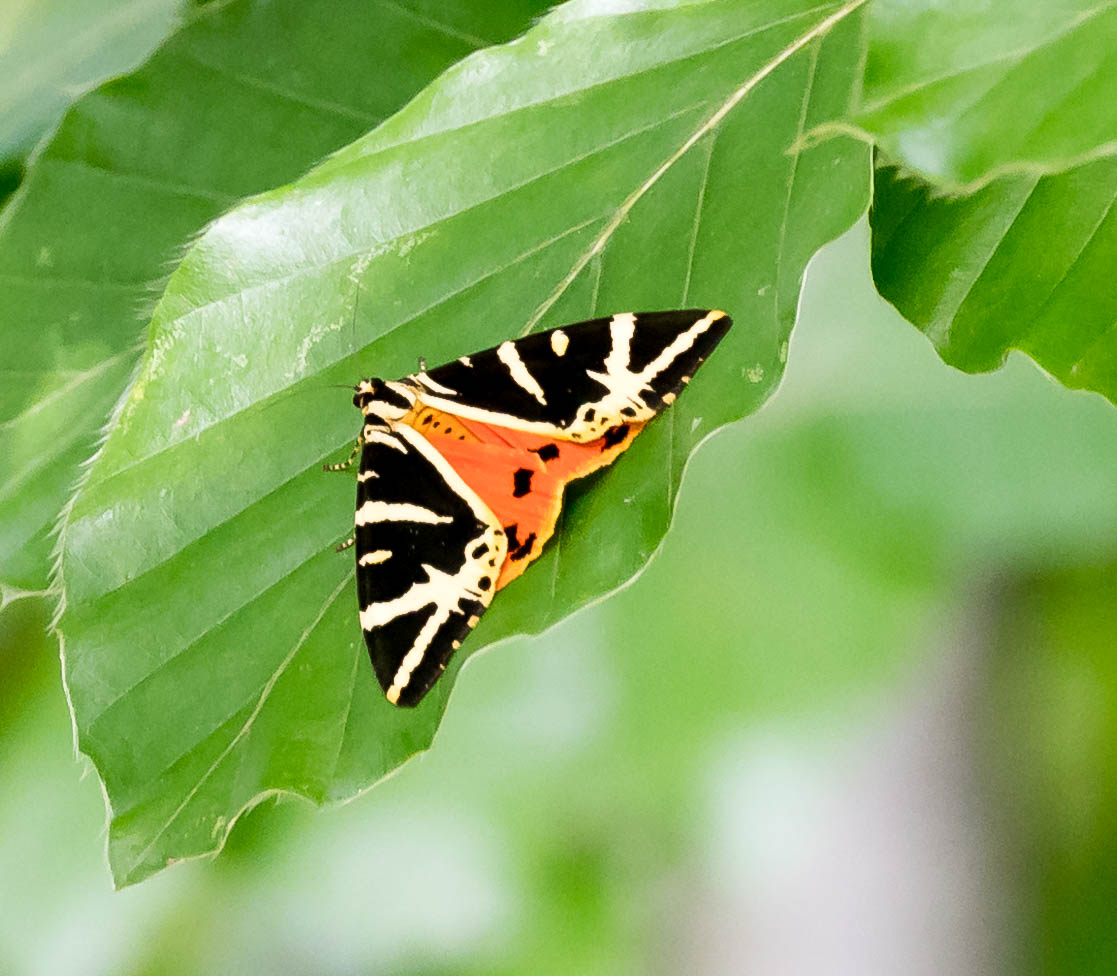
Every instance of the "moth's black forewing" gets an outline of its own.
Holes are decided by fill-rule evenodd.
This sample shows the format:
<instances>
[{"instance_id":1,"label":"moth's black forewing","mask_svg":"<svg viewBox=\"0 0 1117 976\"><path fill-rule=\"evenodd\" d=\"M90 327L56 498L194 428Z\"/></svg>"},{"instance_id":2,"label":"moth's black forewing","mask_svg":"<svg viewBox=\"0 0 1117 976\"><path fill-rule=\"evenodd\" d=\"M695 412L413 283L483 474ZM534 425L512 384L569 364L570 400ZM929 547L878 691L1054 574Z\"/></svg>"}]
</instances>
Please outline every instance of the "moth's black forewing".
<instances>
[{"instance_id":1,"label":"moth's black forewing","mask_svg":"<svg viewBox=\"0 0 1117 976\"><path fill-rule=\"evenodd\" d=\"M471 546L485 534L486 526L479 521L466 500L450 489L430 461L399 438L391 437L404 450L382 443L367 443L362 450L357 495L357 510L369 501L419 506L451 521L432 524L426 522L385 520L355 527L358 602L361 608L397 599L430 579L425 565L452 576L461 569ZM387 693L403 660L439 605L432 601L363 633L378 681ZM453 642L463 640L470 630L469 618L481 615L486 607L472 600L455 600L453 611L427 644L423 657L400 696L398 705L416 705L439 675L454 649ZM384 562L361 565L362 556L379 552L392 553Z\"/></svg>"},{"instance_id":2,"label":"moth's black forewing","mask_svg":"<svg viewBox=\"0 0 1117 976\"><path fill-rule=\"evenodd\" d=\"M605 362L613 347L610 316L568 325L517 339L513 344L522 362L543 392L545 405L514 380L494 348L468 355L468 365L458 359L429 371L430 379L455 392L444 399L531 422L545 422L564 429L573 422L580 408L605 396L607 388L589 373L605 373ZM706 309L692 309L637 314L628 352L630 369L637 373L658 357L679 335L709 313ZM650 382L651 392L644 395L646 404L653 410L663 409L665 394L677 394L683 385L683 377L691 377L732 325L729 316L722 316ZM563 355L556 355L552 337L555 332L562 332L568 340Z\"/></svg>"}]
</instances>

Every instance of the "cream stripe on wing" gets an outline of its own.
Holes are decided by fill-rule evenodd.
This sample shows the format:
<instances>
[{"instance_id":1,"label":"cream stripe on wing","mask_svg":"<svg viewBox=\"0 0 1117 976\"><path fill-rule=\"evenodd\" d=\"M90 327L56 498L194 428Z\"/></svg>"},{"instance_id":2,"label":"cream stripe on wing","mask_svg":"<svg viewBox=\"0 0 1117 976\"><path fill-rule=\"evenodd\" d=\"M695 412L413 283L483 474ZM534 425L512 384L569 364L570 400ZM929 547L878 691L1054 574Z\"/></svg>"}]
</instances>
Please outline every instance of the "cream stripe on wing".
<instances>
[{"instance_id":1,"label":"cream stripe on wing","mask_svg":"<svg viewBox=\"0 0 1117 976\"><path fill-rule=\"evenodd\" d=\"M404 453L407 449L400 442L398 438L392 434L381 430L371 425L365 425L362 432L362 436L366 444L373 443L391 447L396 450Z\"/></svg>"},{"instance_id":2,"label":"cream stripe on wing","mask_svg":"<svg viewBox=\"0 0 1117 976\"><path fill-rule=\"evenodd\" d=\"M621 313L613 316L610 325L611 348L603 364L605 373L609 375L618 375L628 372L631 358L630 345L635 330L636 316L632 313Z\"/></svg>"},{"instance_id":3,"label":"cream stripe on wing","mask_svg":"<svg viewBox=\"0 0 1117 976\"><path fill-rule=\"evenodd\" d=\"M376 550L362 554L358 560L358 565L364 566L367 565L376 565L385 562L392 556L392 552L387 550Z\"/></svg>"},{"instance_id":4,"label":"cream stripe on wing","mask_svg":"<svg viewBox=\"0 0 1117 976\"><path fill-rule=\"evenodd\" d=\"M424 436L410 426L402 425L396 428L396 434L412 448L428 460L454 494L467 503L473 513L480 522L495 530L501 528L500 522L474 491L467 484L453 467ZM448 402L448 409L453 409L453 404Z\"/></svg>"},{"instance_id":5,"label":"cream stripe on wing","mask_svg":"<svg viewBox=\"0 0 1117 976\"><path fill-rule=\"evenodd\" d=\"M443 385L434 380L424 371L414 375L414 379L427 389L434 392L446 395L453 396L458 395L457 391Z\"/></svg>"},{"instance_id":6,"label":"cream stripe on wing","mask_svg":"<svg viewBox=\"0 0 1117 976\"><path fill-rule=\"evenodd\" d=\"M698 337L703 333L716 321L725 317L725 312L718 310L713 310L675 338L640 374L641 378L646 381L654 378L665 369L680 355L691 348Z\"/></svg>"},{"instance_id":7,"label":"cream stripe on wing","mask_svg":"<svg viewBox=\"0 0 1117 976\"><path fill-rule=\"evenodd\" d=\"M403 659L394 677L392 685L386 693L387 699L393 704L397 704L400 694L409 683L412 674L422 661L427 649L439 630L449 620L451 609L447 606L439 606L431 614L420 630L415 641Z\"/></svg>"},{"instance_id":8,"label":"cream stripe on wing","mask_svg":"<svg viewBox=\"0 0 1117 976\"><path fill-rule=\"evenodd\" d=\"M422 396L423 405L449 413L461 418L507 427L515 430L536 433L560 439L570 439L564 428L552 423L541 421L526 421L514 415L491 410L487 410L452 400L431 396ZM411 429L402 426L401 430Z\"/></svg>"},{"instance_id":9,"label":"cream stripe on wing","mask_svg":"<svg viewBox=\"0 0 1117 976\"><path fill-rule=\"evenodd\" d=\"M400 616L433 604L441 611L445 609L447 616L457 607L459 598L482 599L482 593L465 583L466 570L471 584L476 582L477 570L467 563L456 575L447 574L427 564L422 564L422 569L427 572L428 580L414 583L403 595L391 600L370 604L359 611L360 624L364 630L372 630L389 622Z\"/></svg>"},{"instance_id":10,"label":"cream stripe on wing","mask_svg":"<svg viewBox=\"0 0 1117 976\"><path fill-rule=\"evenodd\" d=\"M507 340L498 347L497 352L498 359L507 367L514 382L531 395L542 405L546 406L546 402L542 388L528 370L519 355L514 343Z\"/></svg>"},{"instance_id":11,"label":"cream stripe on wing","mask_svg":"<svg viewBox=\"0 0 1117 976\"><path fill-rule=\"evenodd\" d=\"M452 523L452 517L440 515L426 508L408 503L390 503L378 501L367 501L356 511L355 525L359 526L382 521L406 521L433 524Z\"/></svg>"}]
</instances>

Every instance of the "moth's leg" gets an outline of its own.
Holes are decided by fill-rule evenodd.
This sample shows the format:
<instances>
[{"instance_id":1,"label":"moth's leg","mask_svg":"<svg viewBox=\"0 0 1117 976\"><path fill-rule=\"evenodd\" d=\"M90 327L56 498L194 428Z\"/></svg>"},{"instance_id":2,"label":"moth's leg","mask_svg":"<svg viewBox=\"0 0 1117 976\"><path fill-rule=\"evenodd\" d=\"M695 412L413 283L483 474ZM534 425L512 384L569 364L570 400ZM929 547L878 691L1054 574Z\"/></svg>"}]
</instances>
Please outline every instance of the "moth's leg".
<instances>
[{"instance_id":1,"label":"moth's leg","mask_svg":"<svg viewBox=\"0 0 1117 976\"><path fill-rule=\"evenodd\" d=\"M348 539L335 547L335 552L342 552L354 546L355 542L355 536L350 536Z\"/></svg>"},{"instance_id":2,"label":"moth's leg","mask_svg":"<svg viewBox=\"0 0 1117 976\"><path fill-rule=\"evenodd\" d=\"M421 373L425 373L427 369L427 364L425 358L419 355L418 360L418 368Z\"/></svg>"},{"instance_id":3,"label":"moth's leg","mask_svg":"<svg viewBox=\"0 0 1117 976\"><path fill-rule=\"evenodd\" d=\"M333 464L323 464L323 471L341 471L346 470L351 467L357 458L363 446L363 437L359 437L356 442L352 451L348 458L344 462Z\"/></svg>"}]
</instances>

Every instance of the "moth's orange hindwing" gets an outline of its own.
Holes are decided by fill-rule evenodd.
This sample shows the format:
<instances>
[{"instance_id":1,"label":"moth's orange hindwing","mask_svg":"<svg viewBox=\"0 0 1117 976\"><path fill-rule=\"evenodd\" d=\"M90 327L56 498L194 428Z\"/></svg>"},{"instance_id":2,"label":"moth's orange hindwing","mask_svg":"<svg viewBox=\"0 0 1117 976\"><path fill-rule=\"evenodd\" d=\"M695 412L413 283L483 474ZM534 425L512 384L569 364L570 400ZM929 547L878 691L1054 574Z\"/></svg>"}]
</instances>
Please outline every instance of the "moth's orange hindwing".
<instances>
[{"instance_id":1,"label":"moth's orange hindwing","mask_svg":"<svg viewBox=\"0 0 1117 976\"><path fill-rule=\"evenodd\" d=\"M566 484L612 463L628 447L644 425L636 422L610 429L603 437L589 443L576 443L460 418L427 408L417 414L416 421L438 451L486 505L504 529L507 539L507 555L496 585L498 590L519 576L542 552L555 529Z\"/></svg>"}]
</instances>

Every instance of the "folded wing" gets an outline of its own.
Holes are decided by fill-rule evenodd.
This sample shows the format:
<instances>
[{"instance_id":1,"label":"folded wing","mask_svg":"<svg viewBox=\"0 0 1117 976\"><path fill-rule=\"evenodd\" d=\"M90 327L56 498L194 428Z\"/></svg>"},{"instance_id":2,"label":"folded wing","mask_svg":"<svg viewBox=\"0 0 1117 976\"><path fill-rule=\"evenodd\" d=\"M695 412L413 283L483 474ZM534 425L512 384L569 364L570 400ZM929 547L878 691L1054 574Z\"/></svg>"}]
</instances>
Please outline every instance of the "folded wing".
<instances>
[{"instance_id":1,"label":"folded wing","mask_svg":"<svg viewBox=\"0 0 1117 976\"><path fill-rule=\"evenodd\" d=\"M358 478L355 531L360 622L376 675L389 700L397 705L416 705L444 669L448 660L490 604L508 548L504 530L487 506L424 437L405 425L366 435Z\"/></svg>"},{"instance_id":2,"label":"folded wing","mask_svg":"<svg viewBox=\"0 0 1117 976\"><path fill-rule=\"evenodd\" d=\"M424 404L469 420L580 442L596 440L618 425L645 422L671 403L728 330L732 320L722 311L696 309L635 314L623 313L526 336L411 377L421 388L420 398Z\"/></svg>"}]
</instances>

